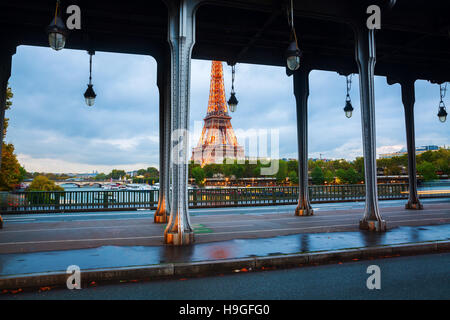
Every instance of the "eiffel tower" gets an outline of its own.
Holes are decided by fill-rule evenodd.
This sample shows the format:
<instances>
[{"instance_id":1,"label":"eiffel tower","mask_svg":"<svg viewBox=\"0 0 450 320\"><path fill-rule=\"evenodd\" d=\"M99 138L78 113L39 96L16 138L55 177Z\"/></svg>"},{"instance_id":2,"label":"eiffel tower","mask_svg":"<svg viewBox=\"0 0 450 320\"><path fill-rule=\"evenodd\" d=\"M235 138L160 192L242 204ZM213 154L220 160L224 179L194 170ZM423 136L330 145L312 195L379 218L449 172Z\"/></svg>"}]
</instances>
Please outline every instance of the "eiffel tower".
<instances>
[{"instance_id":1,"label":"eiffel tower","mask_svg":"<svg viewBox=\"0 0 450 320\"><path fill-rule=\"evenodd\" d=\"M203 166L212 163L223 163L223 159L244 159L244 151L243 147L239 145L231 124L231 118L228 113L228 109L226 101L224 85L222 61L212 61L209 99L208 103L207 114L205 118L202 133L197 146L193 148L192 159L195 163L199 163Z\"/></svg>"}]
</instances>

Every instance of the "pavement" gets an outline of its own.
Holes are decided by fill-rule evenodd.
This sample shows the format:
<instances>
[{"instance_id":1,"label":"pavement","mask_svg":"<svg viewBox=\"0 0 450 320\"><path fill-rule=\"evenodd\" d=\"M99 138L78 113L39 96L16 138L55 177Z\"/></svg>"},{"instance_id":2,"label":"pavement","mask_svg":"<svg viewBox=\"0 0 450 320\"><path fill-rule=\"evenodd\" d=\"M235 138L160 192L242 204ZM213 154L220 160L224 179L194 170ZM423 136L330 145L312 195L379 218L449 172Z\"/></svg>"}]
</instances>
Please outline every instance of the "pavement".
<instances>
[{"instance_id":1,"label":"pavement","mask_svg":"<svg viewBox=\"0 0 450 320\"><path fill-rule=\"evenodd\" d=\"M278 261L271 259L272 264L288 263L283 258L312 260L308 253L341 250L341 255L360 258L367 255L360 248L382 248L380 256L402 251L402 244L415 244L419 251L435 252L447 247L450 239L450 199L428 199L423 201L425 210L404 210L404 201L380 201L380 211L388 226L388 232L379 234L358 230L358 223L363 211L364 203L339 203L315 205L315 216L293 217L294 206L201 209L191 210L191 222L194 228L196 243L191 246L178 248L163 245L163 233L165 226L153 223L153 212L147 211L113 213L49 214L12 215L4 216L5 224L0 233L0 288L3 280L14 278L32 279L37 272L40 277L53 273L58 280L69 265L78 265L83 270L102 270L104 274L115 268L121 268L121 273L113 277L137 276L143 273L155 272L155 267L149 271L148 266L187 263L197 266L198 272L206 270L203 264L199 270L198 263L230 262L227 268L240 268L249 264L255 267L259 262L255 257L269 257L282 256ZM170 265L169 269L161 269L164 275L173 275L179 266ZM132 268L134 273L123 273L124 268ZM335 254L329 253L329 257L338 258ZM26 285L28 280L22 280L21 284ZM214 269L221 269L214 263ZM91 275L97 277L99 272Z\"/></svg>"},{"instance_id":2,"label":"pavement","mask_svg":"<svg viewBox=\"0 0 450 320\"><path fill-rule=\"evenodd\" d=\"M147 281L125 281L119 284L91 285L82 287L82 290L72 290L53 288L43 288L39 290L23 291L19 294L0 294L0 300L74 300L141 300L190 300L189 304L200 304L191 300L256 300L263 304L267 304L266 300L279 299L283 300L338 299L375 299L410 300L437 299L448 300L450 296L450 278L448 274L450 267L450 253L432 254L360 261L354 261L325 265L258 272L244 272L198 278L187 278L179 277L169 280ZM380 267L380 289L369 290L365 284L369 275L366 270L371 264ZM165 308L167 317L179 318L177 305L170 305ZM199 302L208 305L220 308L221 304ZM186 302L179 302L178 306L185 306ZM214 310L216 315L224 312ZM283 309L291 305L283 305ZM271 310L274 314L278 310Z\"/></svg>"}]
</instances>

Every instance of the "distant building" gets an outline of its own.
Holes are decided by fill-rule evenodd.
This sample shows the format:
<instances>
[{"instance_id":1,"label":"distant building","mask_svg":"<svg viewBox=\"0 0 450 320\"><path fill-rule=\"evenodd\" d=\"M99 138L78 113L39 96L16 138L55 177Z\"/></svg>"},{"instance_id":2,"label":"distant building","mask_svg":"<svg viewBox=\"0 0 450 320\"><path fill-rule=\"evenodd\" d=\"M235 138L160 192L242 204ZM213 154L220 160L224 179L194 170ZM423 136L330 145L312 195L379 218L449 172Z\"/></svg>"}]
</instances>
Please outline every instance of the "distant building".
<instances>
[{"instance_id":1,"label":"distant building","mask_svg":"<svg viewBox=\"0 0 450 320\"><path fill-rule=\"evenodd\" d=\"M96 173L81 173L83 174L78 174L77 173L76 178L81 179L86 179L93 178L98 174Z\"/></svg>"},{"instance_id":2,"label":"distant building","mask_svg":"<svg viewBox=\"0 0 450 320\"><path fill-rule=\"evenodd\" d=\"M429 151L436 151L440 149L439 146L435 145L427 145L429 146L424 146L416 147L416 155ZM380 154L380 158L389 158L402 156L407 154L407 150L406 149L402 149L402 150L396 152Z\"/></svg>"},{"instance_id":3,"label":"distant building","mask_svg":"<svg viewBox=\"0 0 450 320\"><path fill-rule=\"evenodd\" d=\"M311 158L307 159L310 160L314 162L319 161L327 162L334 161L333 159L319 158Z\"/></svg>"},{"instance_id":4,"label":"distant building","mask_svg":"<svg viewBox=\"0 0 450 320\"><path fill-rule=\"evenodd\" d=\"M125 173L131 177L133 177L137 176L137 172L139 171L135 170L133 171L129 171Z\"/></svg>"}]
</instances>

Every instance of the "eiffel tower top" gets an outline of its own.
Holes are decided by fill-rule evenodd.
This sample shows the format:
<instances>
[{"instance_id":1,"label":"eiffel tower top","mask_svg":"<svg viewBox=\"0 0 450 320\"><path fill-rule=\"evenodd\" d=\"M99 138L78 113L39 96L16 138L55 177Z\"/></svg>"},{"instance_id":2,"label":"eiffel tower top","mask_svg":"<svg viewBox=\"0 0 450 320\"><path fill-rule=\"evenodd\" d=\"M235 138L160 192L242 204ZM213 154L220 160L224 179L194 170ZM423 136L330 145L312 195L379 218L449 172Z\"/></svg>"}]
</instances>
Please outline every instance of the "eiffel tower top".
<instances>
[{"instance_id":1,"label":"eiffel tower top","mask_svg":"<svg viewBox=\"0 0 450 320\"><path fill-rule=\"evenodd\" d=\"M221 61L212 61L211 73L210 88L209 98L208 105L207 114L206 118L213 116L223 116L228 117L228 110L225 93L223 73L223 67Z\"/></svg>"}]
</instances>

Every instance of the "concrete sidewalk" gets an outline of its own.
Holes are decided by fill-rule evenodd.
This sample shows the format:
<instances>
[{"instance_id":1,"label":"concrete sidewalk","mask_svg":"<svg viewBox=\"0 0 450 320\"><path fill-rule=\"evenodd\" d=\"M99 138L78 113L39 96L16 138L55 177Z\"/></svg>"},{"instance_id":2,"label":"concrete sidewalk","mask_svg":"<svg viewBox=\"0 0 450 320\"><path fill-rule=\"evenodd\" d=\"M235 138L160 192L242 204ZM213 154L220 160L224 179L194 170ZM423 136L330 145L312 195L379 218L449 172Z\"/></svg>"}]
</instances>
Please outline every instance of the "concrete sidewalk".
<instances>
[{"instance_id":1,"label":"concrete sidewalk","mask_svg":"<svg viewBox=\"0 0 450 320\"><path fill-rule=\"evenodd\" d=\"M357 230L357 222L361 214L360 210L330 211L319 211L313 217L296 217L284 212L258 214L258 210L253 210L251 214L228 215L224 213L212 215L200 215L192 218L196 234L196 244L188 247L172 247L162 245L163 225L155 225L151 221L152 214L145 218L88 220L7 224L0 234L0 288L29 287L52 285L64 285L67 277L66 270L69 265L78 265L82 271L84 281L139 279L154 279L162 277L178 277L244 270L294 266L350 259L363 259L372 257L445 251L450 249L450 203L427 204L427 210L413 211L397 207L382 208L382 213L388 224L389 231L380 234Z\"/></svg>"}]
</instances>

